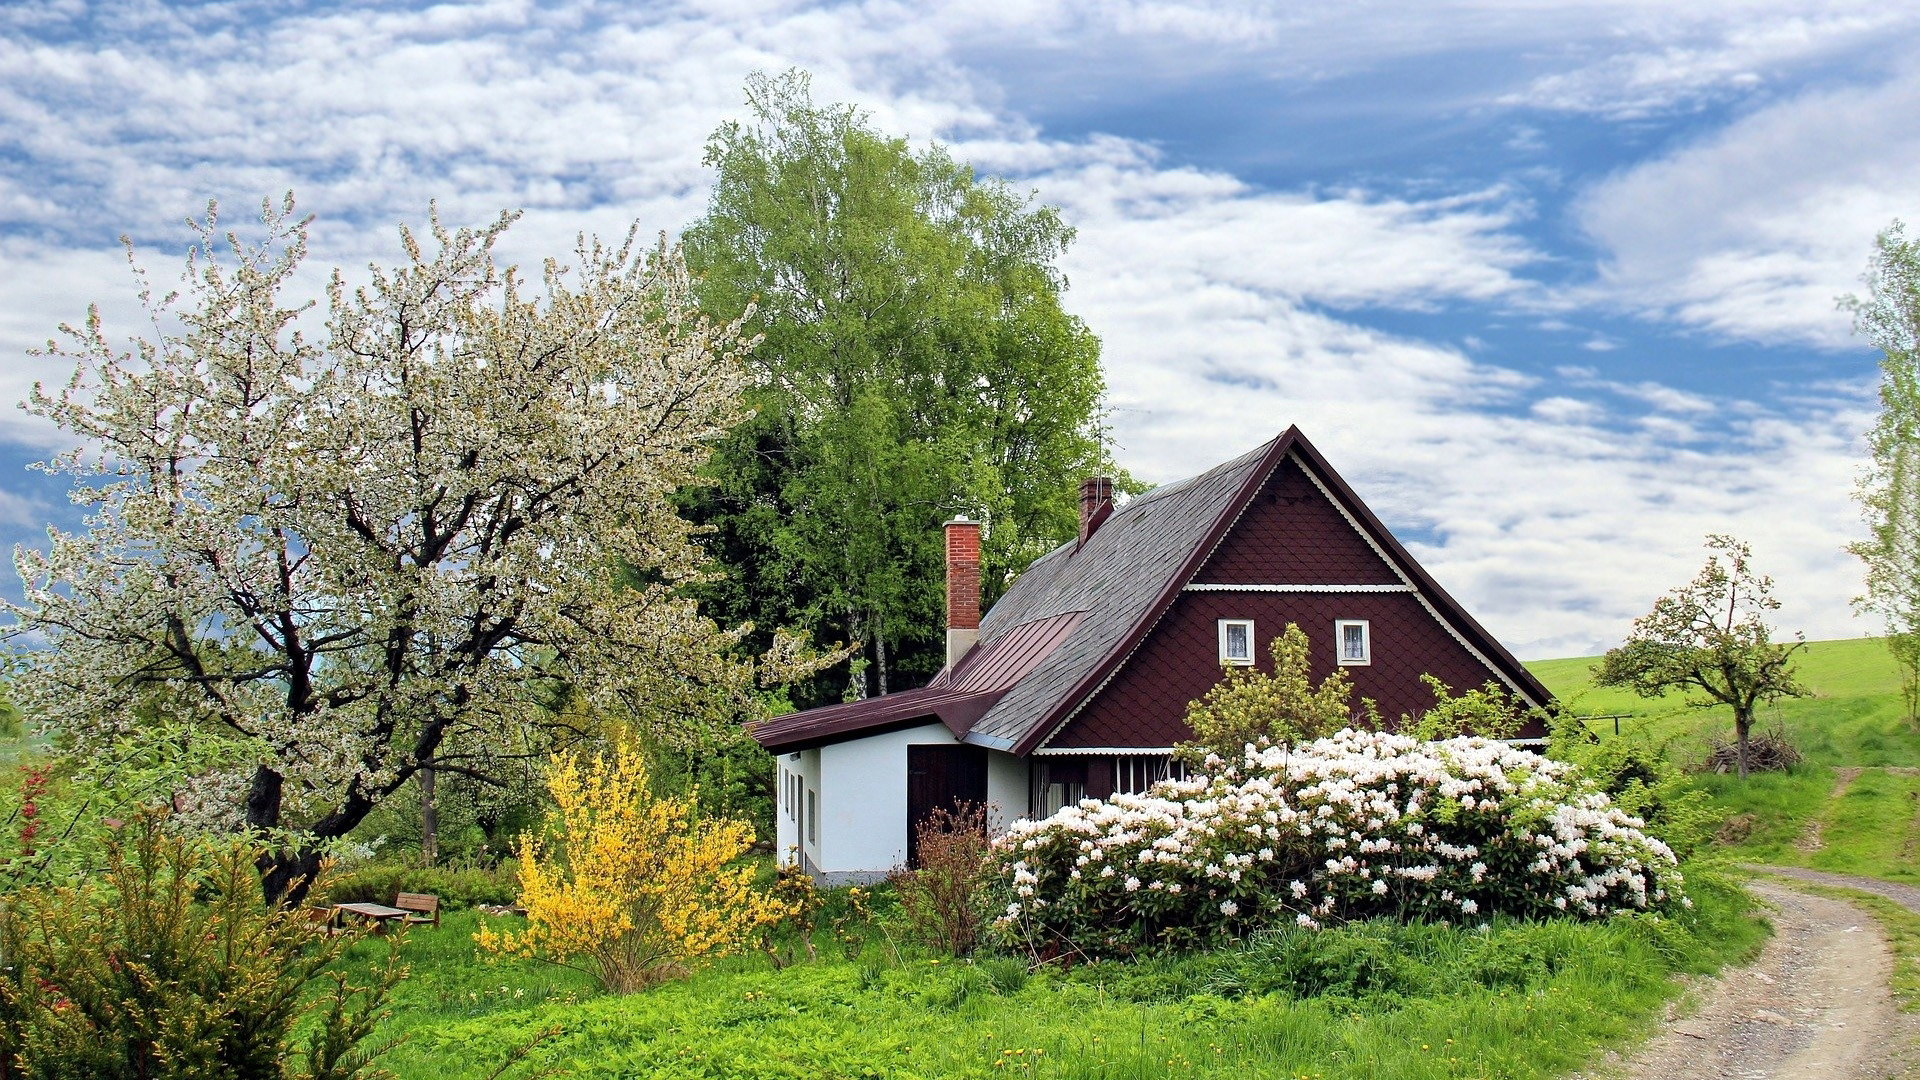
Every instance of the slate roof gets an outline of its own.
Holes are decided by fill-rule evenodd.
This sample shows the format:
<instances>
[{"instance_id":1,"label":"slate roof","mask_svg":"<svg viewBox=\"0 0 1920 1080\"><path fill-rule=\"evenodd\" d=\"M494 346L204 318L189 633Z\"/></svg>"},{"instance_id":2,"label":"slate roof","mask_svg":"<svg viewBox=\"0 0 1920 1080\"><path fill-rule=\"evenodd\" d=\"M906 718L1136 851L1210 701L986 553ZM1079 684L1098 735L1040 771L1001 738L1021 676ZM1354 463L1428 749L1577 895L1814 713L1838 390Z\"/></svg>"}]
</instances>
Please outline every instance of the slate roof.
<instances>
[{"instance_id":1,"label":"slate roof","mask_svg":"<svg viewBox=\"0 0 1920 1080\"><path fill-rule=\"evenodd\" d=\"M754 737L772 751L790 750L938 717L964 742L1025 754L1039 746L1117 671L1215 549L1277 464L1296 453L1360 527L1463 637L1473 642L1509 685L1537 705L1551 700L1551 693L1426 574L1295 427L1266 444L1195 477L1156 488L1118 508L1084 544L1071 541L1031 564L982 620L980 642L951 673L944 671L925 688L779 717L755 727Z\"/></svg>"}]
</instances>

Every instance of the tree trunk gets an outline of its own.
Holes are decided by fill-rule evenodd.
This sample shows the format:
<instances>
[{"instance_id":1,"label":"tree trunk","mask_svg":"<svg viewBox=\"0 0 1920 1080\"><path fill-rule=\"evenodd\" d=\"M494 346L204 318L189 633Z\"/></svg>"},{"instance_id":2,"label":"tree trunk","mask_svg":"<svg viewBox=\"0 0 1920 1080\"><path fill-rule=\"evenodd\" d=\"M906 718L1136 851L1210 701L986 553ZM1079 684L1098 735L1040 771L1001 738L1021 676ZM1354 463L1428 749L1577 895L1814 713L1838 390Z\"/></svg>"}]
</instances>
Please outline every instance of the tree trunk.
<instances>
[{"instance_id":1,"label":"tree trunk","mask_svg":"<svg viewBox=\"0 0 1920 1080\"><path fill-rule=\"evenodd\" d=\"M1743 710L1736 710L1735 720L1736 728L1736 756L1738 777L1742 780L1747 779L1749 772L1749 740L1752 718L1750 712Z\"/></svg>"},{"instance_id":2,"label":"tree trunk","mask_svg":"<svg viewBox=\"0 0 1920 1080\"><path fill-rule=\"evenodd\" d=\"M888 692L887 655L885 642L883 634L876 632L874 636L875 640L878 692L879 696L885 696Z\"/></svg>"},{"instance_id":3,"label":"tree trunk","mask_svg":"<svg viewBox=\"0 0 1920 1080\"><path fill-rule=\"evenodd\" d=\"M292 852L270 851L260 856L256 863L262 875L262 892L267 902L290 908L299 905L306 897L320 869L321 855L317 849L303 848Z\"/></svg>"},{"instance_id":4,"label":"tree trunk","mask_svg":"<svg viewBox=\"0 0 1920 1080\"><path fill-rule=\"evenodd\" d=\"M436 783L436 772L430 765L422 765L418 774L421 804L421 854L424 866L433 866L437 860L437 807L435 799Z\"/></svg>"}]
</instances>

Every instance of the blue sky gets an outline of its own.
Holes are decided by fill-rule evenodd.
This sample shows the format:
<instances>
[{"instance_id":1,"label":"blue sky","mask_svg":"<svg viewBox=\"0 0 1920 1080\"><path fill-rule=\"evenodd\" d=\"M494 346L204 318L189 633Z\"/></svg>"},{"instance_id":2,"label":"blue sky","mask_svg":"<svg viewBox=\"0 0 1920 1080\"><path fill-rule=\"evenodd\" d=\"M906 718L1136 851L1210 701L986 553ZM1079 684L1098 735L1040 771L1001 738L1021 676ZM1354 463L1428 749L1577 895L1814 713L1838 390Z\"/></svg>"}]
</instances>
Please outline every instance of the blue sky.
<instances>
[{"instance_id":1,"label":"blue sky","mask_svg":"<svg viewBox=\"0 0 1920 1080\"><path fill-rule=\"evenodd\" d=\"M1860 531L1850 494L1871 415L1875 355L1853 338L1834 297L1858 289L1874 233L1920 206L1920 78L1894 63L1920 43L1920 15L1866 3L1526 3L1210 4L1202 2L745 4L684 4L9 4L0 15L0 402L66 370L26 351L97 300L113 329L139 328L118 235L132 236L147 267L171 274L188 237L181 220L218 197L231 217L290 188L317 217L314 268L394 260L396 223L419 222L435 197L450 221L479 223L506 206L528 211L507 245L523 261L569 250L576 231L677 230L705 204L701 143L717 123L741 113L741 82L751 70L809 69L820 99L860 102L885 129L933 141L1059 206L1080 233L1067 261L1070 306L1103 338L1121 461L1150 481L1187 476L1298 422L1449 588L1525 657L1603 649L1660 591L1691 576L1705 532L1742 534L1779 582L1785 628L1827 638L1873 631L1849 611L1860 573L1842 547ZM71 522L60 489L21 467L66 445L58 431L11 409L0 411L0 542L32 542L49 521Z\"/></svg>"}]
</instances>

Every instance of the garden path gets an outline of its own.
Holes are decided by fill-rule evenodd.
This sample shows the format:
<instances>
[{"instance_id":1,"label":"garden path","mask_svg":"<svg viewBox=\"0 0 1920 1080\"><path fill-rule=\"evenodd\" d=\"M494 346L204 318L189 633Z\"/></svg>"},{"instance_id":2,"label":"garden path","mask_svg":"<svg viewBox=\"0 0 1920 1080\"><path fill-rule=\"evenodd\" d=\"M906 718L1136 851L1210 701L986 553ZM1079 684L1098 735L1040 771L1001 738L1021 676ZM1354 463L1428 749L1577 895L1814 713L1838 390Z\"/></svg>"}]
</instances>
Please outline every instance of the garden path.
<instances>
[{"instance_id":1,"label":"garden path","mask_svg":"<svg viewBox=\"0 0 1920 1080\"><path fill-rule=\"evenodd\" d=\"M1876 922L1864 910L1845 901L1802 893L1780 884L1757 881L1750 889L1768 905L1776 931L1755 963L1704 983L1692 998L1700 1007L1684 1015L1671 1008L1662 1032L1619 1064L1610 1074L1640 1080L1710 1080L1875 1080L1912 1075L1915 1036L1920 1034L1920 1020L1897 1009L1888 988L1893 956ZM1769 867L1765 870L1832 884L1865 888L1866 879ZM1920 890L1911 890L1901 903L1920 902Z\"/></svg>"}]
</instances>

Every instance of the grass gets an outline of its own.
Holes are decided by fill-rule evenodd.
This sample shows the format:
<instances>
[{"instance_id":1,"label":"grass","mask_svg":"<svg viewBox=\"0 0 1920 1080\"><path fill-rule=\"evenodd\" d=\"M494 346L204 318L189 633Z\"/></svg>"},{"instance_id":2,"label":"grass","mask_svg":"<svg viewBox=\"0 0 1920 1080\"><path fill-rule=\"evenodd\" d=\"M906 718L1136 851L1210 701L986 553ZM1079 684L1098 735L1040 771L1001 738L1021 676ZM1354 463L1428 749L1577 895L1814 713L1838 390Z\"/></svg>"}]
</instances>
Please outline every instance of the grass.
<instances>
[{"instance_id":1,"label":"grass","mask_svg":"<svg viewBox=\"0 0 1920 1080\"><path fill-rule=\"evenodd\" d=\"M1756 724L1762 728L1781 726L1811 765L1920 767L1920 730L1902 714L1899 672L1881 638L1811 642L1796 655L1796 671L1815 696L1762 705ZM1694 708L1681 693L1648 700L1623 689L1595 687L1591 671L1598 657L1543 660L1527 665L1566 706L1583 715L1631 714L1622 726L1659 740L1672 739L1682 754L1702 748L1709 733L1732 739L1732 713L1727 707ZM1611 734L1611 722L1594 725L1604 734Z\"/></svg>"},{"instance_id":2,"label":"grass","mask_svg":"<svg viewBox=\"0 0 1920 1080\"><path fill-rule=\"evenodd\" d=\"M967 963L913 955L898 963L875 941L854 961L839 958L772 971L762 957L741 957L691 979L627 997L592 996L579 976L522 961L476 962L469 937L481 916L461 912L437 930L415 931L403 946L413 974L401 984L385 1035L408 1037L383 1063L403 1078L482 1078L520 1046L539 1044L509 1078L550 1066L578 1078L943 1077L1044 1076L1082 1078L1274 1076L1336 1078L1550 1077L1585 1064L1598 1046L1643 1032L1673 992L1670 973L1709 971L1752 952L1765 934L1736 888L1700 882L1695 909L1682 918L1632 917L1598 922L1494 923L1486 930L1379 924L1275 935L1236 950L1029 974L1024 963L1008 957ZM350 963L371 966L384 946L357 944Z\"/></svg>"},{"instance_id":3,"label":"grass","mask_svg":"<svg viewBox=\"0 0 1920 1080\"><path fill-rule=\"evenodd\" d=\"M1696 784L1713 795L1731 819L1723 850L1738 859L1861 874L1899 881L1920 882L1920 772L1920 729L1904 716L1898 669L1881 638L1812 642L1798 655L1798 675L1814 695L1764 706L1758 725L1781 727L1807 761L1785 773L1756 774L1744 782L1729 775L1699 775ZM1697 758L1708 734L1732 738L1730 710L1690 708L1680 694L1649 700L1592 684L1593 657L1537 662L1529 667L1568 705L1584 715L1631 712L1625 731L1669 744L1680 759ZM1853 775L1842 791L1838 783L1843 768ZM1595 726L1605 738L1611 736L1611 722Z\"/></svg>"}]
</instances>

